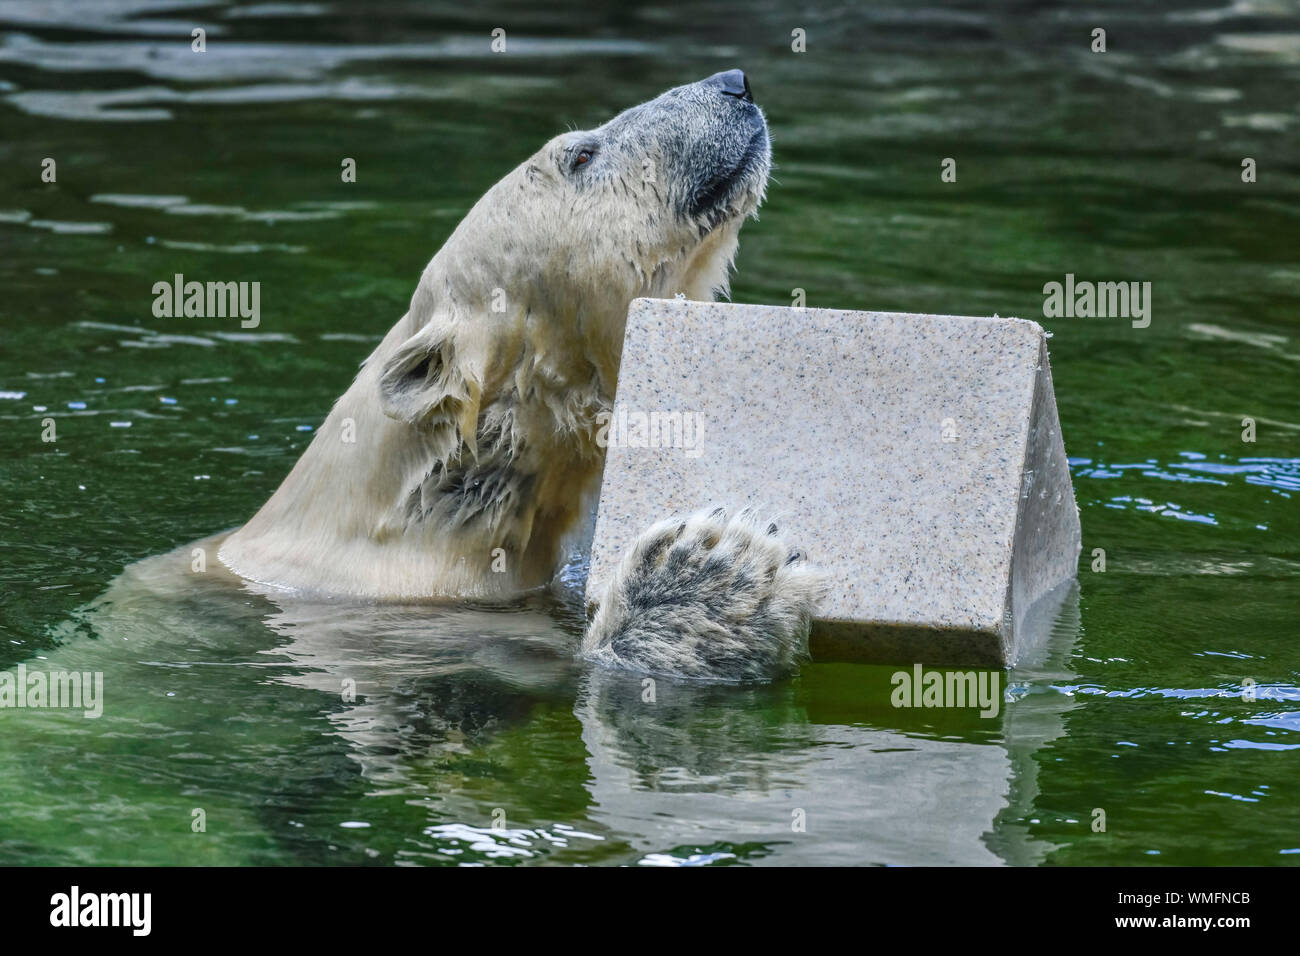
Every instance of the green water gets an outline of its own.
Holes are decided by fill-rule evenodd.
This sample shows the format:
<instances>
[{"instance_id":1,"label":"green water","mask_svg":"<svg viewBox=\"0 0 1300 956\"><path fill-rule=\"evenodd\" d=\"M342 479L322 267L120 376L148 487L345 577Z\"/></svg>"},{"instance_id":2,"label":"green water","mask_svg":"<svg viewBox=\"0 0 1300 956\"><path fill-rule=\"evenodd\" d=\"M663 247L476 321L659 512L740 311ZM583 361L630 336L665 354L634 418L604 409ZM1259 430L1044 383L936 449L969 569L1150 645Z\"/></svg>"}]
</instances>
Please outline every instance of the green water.
<instances>
[{"instance_id":1,"label":"green water","mask_svg":"<svg viewBox=\"0 0 1300 956\"><path fill-rule=\"evenodd\" d=\"M1296 313L1300 278L1300 9L1291 2L887 5L673 4L211 4L0 2L0 664L104 672L105 715L0 709L0 863L819 863L1282 864L1300 862L1300 513L1300 346ZM582 618L571 598L539 598L512 608L383 609L297 604L209 583L166 597L118 576L128 566L243 522L274 489L372 346L403 312L420 270L476 197L556 130L592 124L669 86L741 65L771 123L777 171L760 221L744 227L733 299L784 304L801 287L810 306L1042 317L1043 283L1065 278L1152 282L1152 320L1043 318L1084 532L1079 584L1042 652L1014 672L999 716L891 708L891 668L817 664L771 688L696 688L660 682L651 705L637 680L573 664ZM173 277L261 282L261 324L153 317L151 286ZM208 53L190 53L192 27L208 28ZM492 28L507 30L507 52L488 52ZM342 158L357 160L357 183L339 181ZM1107 29L1108 53L1088 49L1096 26ZM1258 182L1241 182L1242 157L1257 160ZM790 51L792 29L807 30L807 53ZM943 158L957 159L957 182L940 181ZM41 182L43 158L57 161L57 182ZM52 416L58 442L40 440Z\"/></svg>"}]
</instances>

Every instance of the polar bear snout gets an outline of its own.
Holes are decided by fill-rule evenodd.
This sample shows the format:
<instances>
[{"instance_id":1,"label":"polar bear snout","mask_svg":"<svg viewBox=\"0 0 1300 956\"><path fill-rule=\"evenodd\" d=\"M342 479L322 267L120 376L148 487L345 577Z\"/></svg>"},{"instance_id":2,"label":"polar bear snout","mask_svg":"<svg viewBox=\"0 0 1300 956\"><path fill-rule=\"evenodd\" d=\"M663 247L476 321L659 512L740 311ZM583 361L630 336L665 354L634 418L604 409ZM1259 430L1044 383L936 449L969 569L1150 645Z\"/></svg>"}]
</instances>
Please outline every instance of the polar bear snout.
<instances>
[{"instance_id":1,"label":"polar bear snout","mask_svg":"<svg viewBox=\"0 0 1300 956\"><path fill-rule=\"evenodd\" d=\"M698 149L686 151L693 166L686 176L694 179L695 187L689 195L685 210L687 216L694 220L705 219L710 225L721 219L748 214L761 200L770 168L770 145L766 121L755 103L748 77L739 68L714 74L698 83L715 115L718 128L705 131L699 142L712 152L711 157Z\"/></svg>"},{"instance_id":2,"label":"polar bear snout","mask_svg":"<svg viewBox=\"0 0 1300 956\"><path fill-rule=\"evenodd\" d=\"M770 145L766 121L754 98L748 76L734 68L670 90L648 102L625 111L594 131L565 138L563 162L574 163L570 155L581 157L579 166L594 182L610 176L611 169L624 178L629 167L654 186L656 199L667 205L674 218L700 239L726 221L739 220L752 213L762 200L770 167ZM665 247L680 248L680 240L674 236L664 236Z\"/></svg>"}]
</instances>

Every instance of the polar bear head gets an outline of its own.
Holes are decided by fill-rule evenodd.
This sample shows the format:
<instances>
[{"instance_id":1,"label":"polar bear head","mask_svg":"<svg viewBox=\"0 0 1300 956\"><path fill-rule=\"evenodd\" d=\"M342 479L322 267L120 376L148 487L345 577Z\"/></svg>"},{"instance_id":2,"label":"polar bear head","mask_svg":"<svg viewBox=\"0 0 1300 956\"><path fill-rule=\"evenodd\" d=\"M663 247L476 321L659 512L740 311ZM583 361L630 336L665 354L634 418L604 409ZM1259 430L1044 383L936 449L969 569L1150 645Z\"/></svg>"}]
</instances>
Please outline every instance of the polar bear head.
<instances>
[{"instance_id":1,"label":"polar bear head","mask_svg":"<svg viewBox=\"0 0 1300 956\"><path fill-rule=\"evenodd\" d=\"M617 363L627 306L637 296L709 299L725 291L742 221L755 212L763 197L771 164L768 128L742 71L730 70L675 89L621 113L598 128L558 134L495 185L475 205L425 271L410 306L414 326L429 326L426 335L411 342L411 354L423 354L448 320L476 317L497 328L521 321L550 324L558 335L571 328L582 335L581 349Z\"/></svg>"},{"instance_id":2,"label":"polar bear head","mask_svg":"<svg viewBox=\"0 0 1300 956\"><path fill-rule=\"evenodd\" d=\"M734 69L669 91L644 104L629 109L594 130L574 131L557 136L497 187L507 195L537 193L541 202L510 205L527 210L530 220L521 230L531 244L526 259L545 262L559 255L568 274L581 278L585 295L592 284L606 284L623 305L634 296L696 292L701 299L726 288L728 266L741 220L755 211L763 196L770 167L768 129L743 72ZM495 198L489 195L480 206L491 208ZM505 229L517 229L517 221L506 221Z\"/></svg>"}]
</instances>

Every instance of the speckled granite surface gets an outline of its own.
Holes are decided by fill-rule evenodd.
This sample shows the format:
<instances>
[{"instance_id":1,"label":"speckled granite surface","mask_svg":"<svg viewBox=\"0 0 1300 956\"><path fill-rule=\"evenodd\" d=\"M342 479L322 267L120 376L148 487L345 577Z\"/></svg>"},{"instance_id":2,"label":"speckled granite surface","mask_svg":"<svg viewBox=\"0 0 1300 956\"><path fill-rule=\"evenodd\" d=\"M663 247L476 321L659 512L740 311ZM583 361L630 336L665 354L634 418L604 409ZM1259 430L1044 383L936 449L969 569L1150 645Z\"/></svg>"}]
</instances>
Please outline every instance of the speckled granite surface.
<instances>
[{"instance_id":1,"label":"speckled granite surface","mask_svg":"<svg viewBox=\"0 0 1300 956\"><path fill-rule=\"evenodd\" d=\"M641 530L665 516L706 506L758 505L778 514L791 539L831 575L831 591L814 628L812 647L816 658L986 666L1008 665L1039 635L1028 633L1026 621L1051 620L1040 605L1075 575L1081 535L1052 389L1044 332L1032 321L723 304L641 299L629 311L616 408L592 548L588 600L599 595L619 556ZM658 416L659 440L642 441L639 413Z\"/></svg>"}]
</instances>

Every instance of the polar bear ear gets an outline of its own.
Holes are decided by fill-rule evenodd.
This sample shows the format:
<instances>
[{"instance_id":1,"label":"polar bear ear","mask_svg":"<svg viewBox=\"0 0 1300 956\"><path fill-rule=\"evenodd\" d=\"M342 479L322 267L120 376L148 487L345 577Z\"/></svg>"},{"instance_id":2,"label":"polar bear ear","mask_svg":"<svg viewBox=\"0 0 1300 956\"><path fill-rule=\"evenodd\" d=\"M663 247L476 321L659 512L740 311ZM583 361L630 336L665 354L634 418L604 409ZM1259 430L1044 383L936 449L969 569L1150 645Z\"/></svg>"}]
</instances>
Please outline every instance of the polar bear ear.
<instances>
[{"instance_id":1,"label":"polar bear ear","mask_svg":"<svg viewBox=\"0 0 1300 956\"><path fill-rule=\"evenodd\" d=\"M386 415L409 424L440 430L453 430L453 435L466 437L472 445L476 429L480 391L476 383L469 379L458 366L456 351L450 337L431 323L426 325L400 345L381 368L379 384L381 407Z\"/></svg>"}]
</instances>

